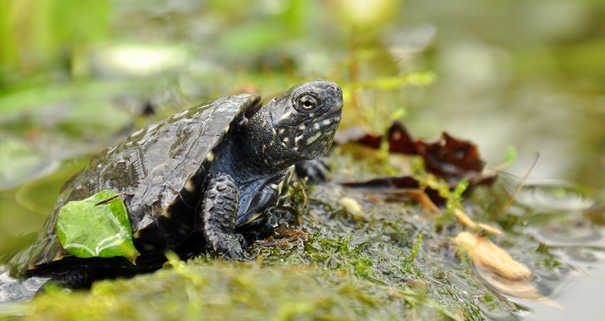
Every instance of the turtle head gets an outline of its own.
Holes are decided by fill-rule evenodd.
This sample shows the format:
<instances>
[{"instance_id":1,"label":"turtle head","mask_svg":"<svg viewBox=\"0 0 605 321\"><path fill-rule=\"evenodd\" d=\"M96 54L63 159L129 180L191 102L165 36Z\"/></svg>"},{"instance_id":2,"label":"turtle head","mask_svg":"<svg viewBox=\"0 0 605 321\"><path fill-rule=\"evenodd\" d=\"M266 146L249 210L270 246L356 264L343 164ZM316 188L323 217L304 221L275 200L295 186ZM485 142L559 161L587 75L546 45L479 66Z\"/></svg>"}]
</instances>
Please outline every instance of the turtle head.
<instances>
[{"instance_id":1,"label":"turtle head","mask_svg":"<svg viewBox=\"0 0 605 321\"><path fill-rule=\"evenodd\" d=\"M328 151L332 144L335 132L340 122L343 103L342 90L337 84L327 81L317 80L300 84L292 88L279 97L275 98L267 107L271 114L272 125L276 132L275 142L306 159L313 159L323 155Z\"/></svg>"},{"instance_id":2,"label":"turtle head","mask_svg":"<svg viewBox=\"0 0 605 321\"><path fill-rule=\"evenodd\" d=\"M254 113L249 119L248 126L248 134L253 137L251 142L260 153L265 161L265 165L280 165L289 166L299 161L314 159L325 154L332 145L335 133L341 119L341 113L343 105L342 90L336 83L322 80L315 80L296 85L280 96L273 99L267 104Z\"/></svg>"},{"instance_id":3,"label":"turtle head","mask_svg":"<svg viewBox=\"0 0 605 321\"><path fill-rule=\"evenodd\" d=\"M272 100L251 117L250 124L255 127L257 135L262 135L260 145L264 158L294 159L290 162L313 159L323 155L327 152L332 144L335 133L340 121L343 104L342 89L335 83L322 80L316 80L299 84L293 87L280 96Z\"/></svg>"}]
</instances>

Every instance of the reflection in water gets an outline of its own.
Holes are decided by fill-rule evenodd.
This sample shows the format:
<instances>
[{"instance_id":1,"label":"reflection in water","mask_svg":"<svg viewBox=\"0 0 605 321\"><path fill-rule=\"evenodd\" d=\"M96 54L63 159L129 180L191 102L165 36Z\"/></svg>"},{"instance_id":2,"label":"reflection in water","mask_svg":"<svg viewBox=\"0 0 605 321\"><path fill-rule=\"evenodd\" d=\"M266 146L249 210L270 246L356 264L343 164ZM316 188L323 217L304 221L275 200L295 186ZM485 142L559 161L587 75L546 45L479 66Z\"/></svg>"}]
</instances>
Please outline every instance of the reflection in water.
<instances>
[{"instance_id":1,"label":"reflection in water","mask_svg":"<svg viewBox=\"0 0 605 321\"><path fill-rule=\"evenodd\" d=\"M9 273L4 266L0 266L0 316L4 315L5 310L11 310L7 304L9 302L16 302L26 300L30 300L33 296L49 278L34 277L24 280L17 280L9 276ZM13 316L15 311L11 311Z\"/></svg>"},{"instance_id":2,"label":"reflection in water","mask_svg":"<svg viewBox=\"0 0 605 321\"><path fill-rule=\"evenodd\" d=\"M524 207L529 211L526 215L528 230L535 229L534 235L550 246L558 245L579 246L585 246L587 242L597 242L603 239L603 232L601 228L592 224L585 212L595 207L596 203L593 199L583 196L568 184L536 184L525 186L515 198L516 204Z\"/></svg>"},{"instance_id":3,"label":"reflection in water","mask_svg":"<svg viewBox=\"0 0 605 321\"><path fill-rule=\"evenodd\" d=\"M545 210L568 211L580 211L588 208L594 205L594 200L588 198L573 190L563 182L552 183L548 184L526 184L518 194L515 199L517 203L531 208L535 211Z\"/></svg>"}]
</instances>

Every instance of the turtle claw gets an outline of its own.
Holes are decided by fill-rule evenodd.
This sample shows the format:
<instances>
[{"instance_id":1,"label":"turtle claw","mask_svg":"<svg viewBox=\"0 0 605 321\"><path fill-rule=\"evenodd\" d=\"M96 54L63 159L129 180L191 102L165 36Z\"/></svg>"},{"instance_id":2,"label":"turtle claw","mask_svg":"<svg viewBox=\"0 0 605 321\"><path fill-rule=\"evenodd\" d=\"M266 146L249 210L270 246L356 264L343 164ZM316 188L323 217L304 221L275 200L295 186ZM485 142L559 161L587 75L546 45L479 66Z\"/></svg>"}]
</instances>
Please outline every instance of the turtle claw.
<instances>
[{"instance_id":1,"label":"turtle claw","mask_svg":"<svg viewBox=\"0 0 605 321\"><path fill-rule=\"evenodd\" d=\"M231 248L224 252L222 252L221 257L227 260L239 260L241 261L248 258L248 256L246 252L242 249L241 245L237 244L239 245Z\"/></svg>"},{"instance_id":2,"label":"turtle claw","mask_svg":"<svg viewBox=\"0 0 605 321\"><path fill-rule=\"evenodd\" d=\"M243 260L247 258L246 252L243 249L241 245L233 235L224 234L218 233L220 234L214 234L207 237L210 249L216 253L223 258L229 260Z\"/></svg>"}]
</instances>

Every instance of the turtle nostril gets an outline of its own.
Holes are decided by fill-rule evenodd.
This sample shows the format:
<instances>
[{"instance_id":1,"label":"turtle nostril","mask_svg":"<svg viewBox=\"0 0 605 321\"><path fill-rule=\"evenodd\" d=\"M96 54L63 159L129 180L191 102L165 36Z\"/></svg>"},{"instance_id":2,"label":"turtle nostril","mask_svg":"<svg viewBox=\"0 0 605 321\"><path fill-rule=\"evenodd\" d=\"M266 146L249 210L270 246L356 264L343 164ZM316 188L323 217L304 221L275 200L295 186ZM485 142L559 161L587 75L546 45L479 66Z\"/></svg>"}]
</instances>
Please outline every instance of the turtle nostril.
<instances>
[{"instance_id":1,"label":"turtle nostril","mask_svg":"<svg viewBox=\"0 0 605 321\"><path fill-rule=\"evenodd\" d=\"M342 91L341 87L336 85L335 87L335 91L338 95L342 95Z\"/></svg>"}]
</instances>

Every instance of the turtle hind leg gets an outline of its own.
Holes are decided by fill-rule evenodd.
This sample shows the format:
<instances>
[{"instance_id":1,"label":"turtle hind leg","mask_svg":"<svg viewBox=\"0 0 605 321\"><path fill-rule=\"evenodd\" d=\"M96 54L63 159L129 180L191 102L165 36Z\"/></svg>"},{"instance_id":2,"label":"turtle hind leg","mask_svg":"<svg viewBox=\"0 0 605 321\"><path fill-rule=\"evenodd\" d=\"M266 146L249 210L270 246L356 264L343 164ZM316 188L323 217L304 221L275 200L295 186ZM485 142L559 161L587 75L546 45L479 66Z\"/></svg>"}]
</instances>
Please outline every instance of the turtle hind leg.
<instances>
[{"instance_id":1,"label":"turtle hind leg","mask_svg":"<svg viewBox=\"0 0 605 321\"><path fill-rule=\"evenodd\" d=\"M203 224L203 233L210 247L217 253L229 259L242 259L246 257L239 241L235 234L235 226L239 200L239 189L231 176L223 173L219 173L209 177L209 180L205 191L203 197L201 212Z\"/></svg>"}]
</instances>

